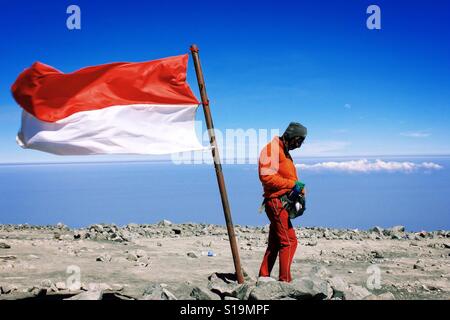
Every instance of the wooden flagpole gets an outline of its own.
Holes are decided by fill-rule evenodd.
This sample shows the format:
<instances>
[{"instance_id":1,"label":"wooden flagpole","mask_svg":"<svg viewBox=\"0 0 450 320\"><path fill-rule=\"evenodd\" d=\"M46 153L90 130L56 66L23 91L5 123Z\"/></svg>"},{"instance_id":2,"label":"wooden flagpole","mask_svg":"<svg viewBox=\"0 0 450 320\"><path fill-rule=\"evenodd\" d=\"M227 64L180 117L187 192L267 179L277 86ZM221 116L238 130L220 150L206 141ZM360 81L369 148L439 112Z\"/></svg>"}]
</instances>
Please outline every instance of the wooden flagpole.
<instances>
[{"instance_id":1,"label":"wooden flagpole","mask_svg":"<svg viewBox=\"0 0 450 320\"><path fill-rule=\"evenodd\" d=\"M209 102L206 91L205 84L199 57L199 49L194 43L190 48L194 63L197 78L206 121L206 123L212 148L212 154L220 193L230 244L238 283L243 283L244 279L241 267L238 247L235 234L231 216L230 208L227 195L224 178L217 145L215 135L213 123L209 105Z\"/></svg>"}]
</instances>

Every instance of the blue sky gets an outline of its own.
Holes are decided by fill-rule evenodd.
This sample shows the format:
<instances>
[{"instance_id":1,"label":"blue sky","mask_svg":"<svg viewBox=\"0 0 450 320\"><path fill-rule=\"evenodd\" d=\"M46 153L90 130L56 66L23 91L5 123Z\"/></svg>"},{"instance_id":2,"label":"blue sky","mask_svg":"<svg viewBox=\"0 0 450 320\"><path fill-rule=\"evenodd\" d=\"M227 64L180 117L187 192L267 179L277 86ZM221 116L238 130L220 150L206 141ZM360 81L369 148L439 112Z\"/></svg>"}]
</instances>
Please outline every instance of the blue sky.
<instances>
[{"instance_id":1,"label":"blue sky","mask_svg":"<svg viewBox=\"0 0 450 320\"><path fill-rule=\"evenodd\" d=\"M11 96L10 87L19 73L37 60L51 65L67 73L86 66L118 61L144 61L187 52L191 42L199 45L215 125L218 129L233 128L285 128L290 121L299 121L310 129L303 155L341 156L450 154L450 15L450 1L263 1L143 1L129 0L125 2L72 0L68 1L2 1L0 7L0 50L2 54L0 80L0 162L59 161L67 159L30 150L22 150L15 144L15 136L20 124L20 110ZM81 7L81 30L70 31L66 27L66 9L71 3ZM381 7L381 30L366 29L366 9L372 3ZM198 97L192 64L187 78ZM203 113L199 112L198 119L203 121Z\"/></svg>"}]
</instances>

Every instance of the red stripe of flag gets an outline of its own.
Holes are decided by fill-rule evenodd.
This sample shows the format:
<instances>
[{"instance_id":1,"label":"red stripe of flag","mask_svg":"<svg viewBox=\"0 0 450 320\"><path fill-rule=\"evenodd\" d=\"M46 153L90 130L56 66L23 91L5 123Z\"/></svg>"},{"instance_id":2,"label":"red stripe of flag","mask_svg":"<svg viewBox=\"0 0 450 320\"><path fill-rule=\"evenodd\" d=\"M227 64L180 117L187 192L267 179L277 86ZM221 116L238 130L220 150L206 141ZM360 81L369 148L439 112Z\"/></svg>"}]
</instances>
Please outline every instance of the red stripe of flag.
<instances>
[{"instance_id":1,"label":"red stripe of flag","mask_svg":"<svg viewBox=\"0 0 450 320\"><path fill-rule=\"evenodd\" d=\"M112 106L137 104L198 105L199 101L195 97L186 81L186 73L188 54L140 63L114 63L84 68L72 73L65 74L50 66L37 62L20 74L12 87L13 96L19 105L29 113L42 121L53 122L67 117L77 112L101 109Z\"/></svg>"}]
</instances>

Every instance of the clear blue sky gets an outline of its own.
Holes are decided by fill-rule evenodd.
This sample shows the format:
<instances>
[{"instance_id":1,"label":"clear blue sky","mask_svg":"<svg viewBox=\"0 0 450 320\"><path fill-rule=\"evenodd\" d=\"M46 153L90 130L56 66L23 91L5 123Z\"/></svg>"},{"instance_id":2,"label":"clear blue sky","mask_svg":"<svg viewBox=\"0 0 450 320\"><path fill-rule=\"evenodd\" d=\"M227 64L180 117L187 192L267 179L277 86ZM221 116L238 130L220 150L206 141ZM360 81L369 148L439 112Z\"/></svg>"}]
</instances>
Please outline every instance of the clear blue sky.
<instances>
[{"instance_id":1,"label":"clear blue sky","mask_svg":"<svg viewBox=\"0 0 450 320\"><path fill-rule=\"evenodd\" d=\"M285 128L289 121L298 121L309 127L309 154L333 156L339 155L404 154L450 154L450 1L444 1L230 1L88 1L75 0L71 1L0 1L0 45L1 59L0 86L0 162L58 160L62 158L30 150L22 150L15 144L15 136L20 124L20 109L11 97L10 86L21 71L38 60L68 73L85 66L117 61L144 61L187 52L191 42L199 45L215 124L218 129L233 128ZM82 30L71 31L66 28L66 9L72 3L81 7ZM381 30L367 30L366 25L366 9L371 3L381 6ZM197 94L197 88L191 63L188 80ZM200 112L197 119L204 120Z\"/></svg>"}]
</instances>

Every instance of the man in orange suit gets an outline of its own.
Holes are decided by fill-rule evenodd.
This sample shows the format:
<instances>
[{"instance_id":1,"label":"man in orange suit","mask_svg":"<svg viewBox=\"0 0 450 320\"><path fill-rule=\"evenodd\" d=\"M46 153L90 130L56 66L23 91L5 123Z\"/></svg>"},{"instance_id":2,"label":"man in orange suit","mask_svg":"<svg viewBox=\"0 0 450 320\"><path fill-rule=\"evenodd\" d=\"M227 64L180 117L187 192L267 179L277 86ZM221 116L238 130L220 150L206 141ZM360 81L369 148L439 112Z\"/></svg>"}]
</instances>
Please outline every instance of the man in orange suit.
<instances>
[{"instance_id":1,"label":"man in orange suit","mask_svg":"<svg viewBox=\"0 0 450 320\"><path fill-rule=\"evenodd\" d=\"M300 147L307 135L307 129L299 123L291 122L285 132L281 137L275 136L273 140L265 146L261 152L259 160L259 177L263 185L265 210L270 222L270 227L268 245L259 272L259 277L269 277L278 255L279 255L279 281L290 282L292 279L290 269L297 246L297 240L295 232L286 209L284 210L280 197L293 190L299 193L305 193L304 184L299 181L294 163L289 153L289 151Z\"/></svg>"}]
</instances>

